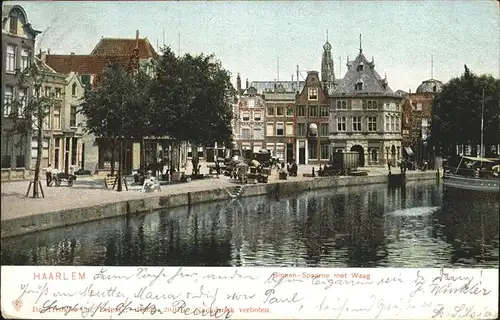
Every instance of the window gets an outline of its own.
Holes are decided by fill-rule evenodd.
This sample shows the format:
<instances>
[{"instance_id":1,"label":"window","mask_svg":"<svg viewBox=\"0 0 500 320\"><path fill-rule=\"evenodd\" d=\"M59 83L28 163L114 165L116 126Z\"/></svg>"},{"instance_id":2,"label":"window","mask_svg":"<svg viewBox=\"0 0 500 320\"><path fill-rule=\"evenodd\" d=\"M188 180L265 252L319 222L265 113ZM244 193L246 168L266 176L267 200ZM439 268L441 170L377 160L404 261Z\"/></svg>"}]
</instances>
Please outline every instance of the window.
<instances>
[{"instance_id":1,"label":"window","mask_svg":"<svg viewBox=\"0 0 500 320\"><path fill-rule=\"evenodd\" d=\"M249 112L243 112L242 115L242 120L244 121L248 121L250 120L250 116Z\"/></svg>"},{"instance_id":2,"label":"window","mask_svg":"<svg viewBox=\"0 0 500 320\"><path fill-rule=\"evenodd\" d=\"M390 119L390 130L392 133L395 129L395 120L394 116L391 116Z\"/></svg>"},{"instance_id":3,"label":"window","mask_svg":"<svg viewBox=\"0 0 500 320\"><path fill-rule=\"evenodd\" d=\"M370 110L374 110L378 109L377 101L372 100L368 100L367 103L367 109Z\"/></svg>"},{"instance_id":4,"label":"window","mask_svg":"<svg viewBox=\"0 0 500 320\"><path fill-rule=\"evenodd\" d=\"M13 100L13 87L11 86L5 86L4 99L4 117L8 117L10 115L11 111L11 104Z\"/></svg>"},{"instance_id":5,"label":"window","mask_svg":"<svg viewBox=\"0 0 500 320\"><path fill-rule=\"evenodd\" d=\"M280 160L284 160L284 145L280 143L277 143L276 146L276 157Z\"/></svg>"},{"instance_id":6,"label":"window","mask_svg":"<svg viewBox=\"0 0 500 320\"><path fill-rule=\"evenodd\" d=\"M284 111L283 109L285 108L281 107L277 107L276 110L276 115L278 116L282 116L284 115Z\"/></svg>"},{"instance_id":7,"label":"window","mask_svg":"<svg viewBox=\"0 0 500 320\"><path fill-rule=\"evenodd\" d=\"M357 71L360 72L360 71L364 71L364 65L362 61L357 67Z\"/></svg>"},{"instance_id":8,"label":"window","mask_svg":"<svg viewBox=\"0 0 500 320\"><path fill-rule=\"evenodd\" d=\"M254 121L260 121L262 120L261 116L261 112L254 112Z\"/></svg>"},{"instance_id":9,"label":"window","mask_svg":"<svg viewBox=\"0 0 500 320\"><path fill-rule=\"evenodd\" d=\"M421 111L422 109L422 103L417 103L417 111Z\"/></svg>"},{"instance_id":10,"label":"window","mask_svg":"<svg viewBox=\"0 0 500 320\"><path fill-rule=\"evenodd\" d=\"M347 109L347 101L345 100L339 100L338 99L336 108L339 109L345 109L343 110Z\"/></svg>"},{"instance_id":11,"label":"window","mask_svg":"<svg viewBox=\"0 0 500 320\"><path fill-rule=\"evenodd\" d=\"M277 122L276 125L276 135L279 136L283 136L284 134L284 123L282 122Z\"/></svg>"},{"instance_id":12,"label":"window","mask_svg":"<svg viewBox=\"0 0 500 320\"><path fill-rule=\"evenodd\" d=\"M23 48L21 52L21 68L23 71L27 69L29 66L29 53L27 49Z\"/></svg>"},{"instance_id":13,"label":"window","mask_svg":"<svg viewBox=\"0 0 500 320\"><path fill-rule=\"evenodd\" d=\"M361 116L354 116L353 115L352 120L353 131L357 131L357 132L361 131Z\"/></svg>"},{"instance_id":14,"label":"window","mask_svg":"<svg viewBox=\"0 0 500 320\"><path fill-rule=\"evenodd\" d=\"M385 131L388 132L390 131L390 118L387 114L385 117Z\"/></svg>"},{"instance_id":15,"label":"window","mask_svg":"<svg viewBox=\"0 0 500 320\"><path fill-rule=\"evenodd\" d=\"M254 128L254 139L259 140L263 140L264 138L263 132L262 128Z\"/></svg>"},{"instance_id":16,"label":"window","mask_svg":"<svg viewBox=\"0 0 500 320\"><path fill-rule=\"evenodd\" d=\"M320 117L328 117L329 115L329 108L325 106L321 106L320 109Z\"/></svg>"},{"instance_id":17,"label":"window","mask_svg":"<svg viewBox=\"0 0 500 320\"><path fill-rule=\"evenodd\" d=\"M77 84L75 83L73 83L72 88L72 96L77 96Z\"/></svg>"},{"instance_id":18,"label":"window","mask_svg":"<svg viewBox=\"0 0 500 320\"><path fill-rule=\"evenodd\" d=\"M255 106L255 100L253 99L249 99L248 102L248 107L250 108L254 108Z\"/></svg>"},{"instance_id":19,"label":"window","mask_svg":"<svg viewBox=\"0 0 500 320\"><path fill-rule=\"evenodd\" d=\"M309 88L309 92L308 90L309 96L309 100L318 100L318 89L316 88Z\"/></svg>"},{"instance_id":20,"label":"window","mask_svg":"<svg viewBox=\"0 0 500 320\"><path fill-rule=\"evenodd\" d=\"M317 117L318 115L318 106L309 106L309 116L312 117Z\"/></svg>"},{"instance_id":21,"label":"window","mask_svg":"<svg viewBox=\"0 0 500 320\"><path fill-rule=\"evenodd\" d=\"M296 129L297 127L297 136L305 136L306 134L306 124L304 123L298 123Z\"/></svg>"},{"instance_id":22,"label":"window","mask_svg":"<svg viewBox=\"0 0 500 320\"><path fill-rule=\"evenodd\" d=\"M18 20L17 16L11 15L9 18L9 27L10 33L17 34L18 32Z\"/></svg>"},{"instance_id":23,"label":"window","mask_svg":"<svg viewBox=\"0 0 500 320\"><path fill-rule=\"evenodd\" d=\"M55 88L55 97L57 98L61 98L62 92L61 88Z\"/></svg>"},{"instance_id":24,"label":"window","mask_svg":"<svg viewBox=\"0 0 500 320\"><path fill-rule=\"evenodd\" d=\"M305 106L298 106L297 109L297 116L303 116L307 115L305 113Z\"/></svg>"},{"instance_id":25,"label":"window","mask_svg":"<svg viewBox=\"0 0 500 320\"><path fill-rule=\"evenodd\" d=\"M395 119L395 128L396 132L400 132L400 119L401 118L397 117Z\"/></svg>"},{"instance_id":26,"label":"window","mask_svg":"<svg viewBox=\"0 0 500 320\"><path fill-rule=\"evenodd\" d=\"M346 130L346 117L338 117L337 120L337 131L341 132L345 132Z\"/></svg>"},{"instance_id":27,"label":"window","mask_svg":"<svg viewBox=\"0 0 500 320\"><path fill-rule=\"evenodd\" d=\"M48 97L51 95L51 87L45 87L45 96Z\"/></svg>"},{"instance_id":28,"label":"window","mask_svg":"<svg viewBox=\"0 0 500 320\"><path fill-rule=\"evenodd\" d=\"M373 116L368 116L367 120L368 122L368 130L369 132L373 132L377 131L377 117Z\"/></svg>"},{"instance_id":29,"label":"window","mask_svg":"<svg viewBox=\"0 0 500 320\"><path fill-rule=\"evenodd\" d=\"M328 136L329 134L329 124L327 123L321 123L320 126L319 130L320 132L320 136Z\"/></svg>"},{"instance_id":30,"label":"window","mask_svg":"<svg viewBox=\"0 0 500 320\"><path fill-rule=\"evenodd\" d=\"M25 88L19 90L19 96L20 106L18 112L18 117L23 117L23 114L27 104L27 100L28 98L27 93L27 89L23 89Z\"/></svg>"},{"instance_id":31,"label":"window","mask_svg":"<svg viewBox=\"0 0 500 320\"><path fill-rule=\"evenodd\" d=\"M294 134L294 128L293 130L294 125L293 122L287 122L286 125L286 135L289 136L293 136Z\"/></svg>"},{"instance_id":32,"label":"window","mask_svg":"<svg viewBox=\"0 0 500 320\"><path fill-rule=\"evenodd\" d=\"M251 139L250 138L250 129L248 128L243 128L241 129L242 135L242 139L247 140Z\"/></svg>"},{"instance_id":33,"label":"window","mask_svg":"<svg viewBox=\"0 0 500 320\"><path fill-rule=\"evenodd\" d=\"M329 159L329 151L330 147L328 143L321 143L320 146L321 147L320 154L321 159Z\"/></svg>"},{"instance_id":34,"label":"window","mask_svg":"<svg viewBox=\"0 0 500 320\"><path fill-rule=\"evenodd\" d=\"M309 159L317 159L317 142L313 140L313 142L312 143L308 143Z\"/></svg>"},{"instance_id":35,"label":"window","mask_svg":"<svg viewBox=\"0 0 500 320\"><path fill-rule=\"evenodd\" d=\"M274 136L274 124L272 122L268 122L266 126L266 136Z\"/></svg>"},{"instance_id":36,"label":"window","mask_svg":"<svg viewBox=\"0 0 500 320\"><path fill-rule=\"evenodd\" d=\"M286 112L286 116L293 116L294 112L293 111L293 106L289 105L288 107L287 105Z\"/></svg>"},{"instance_id":37,"label":"window","mask_svg":"<svg viewBox=\"0 0 500 320\"><path fill-rule=\"evenodd\" d=\"M14 72L16 67L16 53L15 55L16 47L13 45L7 45L6 54L6 71L9 72Z\"/></svg>"},{"instance_id":38,"label":"window","mask_svg":"<svg viewBox=\"0 0 500 320\"><path fill-rule=\"evenodd\" d=\"M360 91L364 90L363 89L363 83L361 80L359 81L355 84L355 90Z\"/></svg>"},{"instance_id":39,"label":"window","mask_svg":"<svg viewBox=\"0 0 500 320\"><path fill-rule=\"evenodd\" d=\"M54 107L54 113L53 120L54 118L53 124L53 128L56 129L60 129L61 127L60 109L60 107Z\"/></svg>"},{"instance_id":40,"label":"window","mask_svg":"<svg viewBox=\"0 0 500 320\"><path fill-rule=\"evenodd\" d=\"M77 108L76 106L71 106L70 113L70 127L75 127L77 126L76 122Z\"/></svg>"},{"instance_id":41,"label":"window","mask_svg":"<svg viewBox=\"0 0 500 320\"><path fill-rule=\"evenodd\" d=\"M274 108L272 107L268 107L267 110L267 116L274 116Z\"/></svg>"}]
</instances>

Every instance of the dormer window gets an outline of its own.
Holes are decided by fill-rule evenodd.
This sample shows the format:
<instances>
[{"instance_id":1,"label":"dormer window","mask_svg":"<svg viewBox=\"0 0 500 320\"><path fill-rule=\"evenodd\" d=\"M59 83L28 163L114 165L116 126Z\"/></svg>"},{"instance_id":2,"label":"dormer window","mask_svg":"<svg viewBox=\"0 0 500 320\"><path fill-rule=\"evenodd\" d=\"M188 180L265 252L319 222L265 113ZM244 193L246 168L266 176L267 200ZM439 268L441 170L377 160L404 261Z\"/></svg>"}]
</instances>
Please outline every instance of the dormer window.
<instances>
[{"instance_id":1,"label":"dormer window","mask_svg":"<svg viewBox=\"0 0 500 320\"><path fill-rule=\"evenodd\" d=\"M73 83L72 88L72 96L76 96L77 94L77 84L75 83Z\"/></svg>"},{"instance_id":2,"label":"dormer window","mask_svg":"<svg viewBox=\"0 0 500 320\"><path fill-rule=\"evenodd\" d=\"M360 79L360 81L359 79L355 85L355 90L358 91L362 91L363 89L363 80Z\"/></svg>"},{"instance_id":3,"label":"dormer window","mask_svg":"<svg viewBox=\"0 0 500 320\"><path fill-rule=\"evenodd\" d=\"M364 71L364 65L362 61L358 66L357 69L358 72L363 71Z\"/></svg>"},{"instance_id":4,"label":"dormer window","mask_svg":"<svg viewBox=\"0 0 500 320\"><path fill-rule=\"evenodd\" d=\"M9 21L9 27L10 33L15 34L17 34L18 30L18 22L17 13L14 13L10 16Z\"/></svg>"},{"instance_id":5,"label":"dormer window","mask_svg":"<svg viewBox=\"0 0 500 320\"><path fill-rule=\"evenodd\" d=\"M309 100L318 100L318 89L316 88L309 88L309 92L308 90L309 96Z\"/></svg>"}]
</instances>

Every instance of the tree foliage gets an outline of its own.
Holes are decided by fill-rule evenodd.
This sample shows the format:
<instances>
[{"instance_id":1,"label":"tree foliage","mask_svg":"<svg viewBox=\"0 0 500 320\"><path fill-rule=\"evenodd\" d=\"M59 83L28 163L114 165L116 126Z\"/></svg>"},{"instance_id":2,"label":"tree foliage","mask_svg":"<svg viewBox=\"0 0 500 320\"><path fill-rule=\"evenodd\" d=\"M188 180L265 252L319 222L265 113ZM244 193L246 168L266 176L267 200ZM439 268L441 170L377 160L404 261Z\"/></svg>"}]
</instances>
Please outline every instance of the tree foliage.
<instances>
[{"instance_id":1,"label":"tree foliage","mask_svg":"<svg viewBox=\"0 0 500 320\"><path fill-rule=\"evenodd\" d=\"M500 143L500 80L488 75L477 76L465 66L465 73L459 77L451 79L433 101L432 108L431 137L431 143L436 146L436 150L440 150L446 155L454 154L455 145L479 145L481 138L481 111L483 100L483 89L484 91L484 146L493 145Z\"/></svg>"},{"instance_id":2,"label":"tree foliage","mask_svg":"<svg viewBox=\"0 0 500 320\"><path fill-rule=\"evenodd\" d=\"M46 81L46 76L41 69L40 65L40 61L36 60L31 52L29 52L30 62L29 66L24 70L20 71L16 74L18 78L18 85L20 90L24 90L24 96L20 99L13 99L9 106L11 111L9 116L10 124L4 131L9 135L13 135L18 134L25 137L35 136L37 141L37 155L34 173L32 197L36 198L40 196L38 188L40 179L41 159L43 150L43 135L44 123L46 122L52 108L56 105L56 101L53 95L47 96L42 94L42 89L45 85ZM26 142L31 144L31 139Z\"/></svg>"}]
</instances>

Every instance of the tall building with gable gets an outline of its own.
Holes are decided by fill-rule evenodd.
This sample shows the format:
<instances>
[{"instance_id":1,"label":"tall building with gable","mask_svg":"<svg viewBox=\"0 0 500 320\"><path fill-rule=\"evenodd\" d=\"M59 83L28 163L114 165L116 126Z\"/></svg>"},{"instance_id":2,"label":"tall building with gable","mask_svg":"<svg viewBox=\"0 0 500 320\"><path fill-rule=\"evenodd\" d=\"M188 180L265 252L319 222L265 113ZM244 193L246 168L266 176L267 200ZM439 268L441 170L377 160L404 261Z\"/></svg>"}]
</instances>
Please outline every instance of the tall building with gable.
<instances>
[{"instance_id":1,"label":"tall building with gable","mask_svg":"<svg viewBox=\"0 0 500 320\"><path fill-rule=\"evenodd\" d=\"M374 58L370 62L364 54L361 45L361 36L358 56L352 61L347 60L347 71L343 78L329 95L330 101L330 119L329 124L331 152L340 151L355 151L359 153L359 166L372 165L382 165L390 161L394 164L402 157L401 134L401 118L403 97L392 90L388 84L386 76L382 78L375 68Z\"/></svg>"}]
</instances>

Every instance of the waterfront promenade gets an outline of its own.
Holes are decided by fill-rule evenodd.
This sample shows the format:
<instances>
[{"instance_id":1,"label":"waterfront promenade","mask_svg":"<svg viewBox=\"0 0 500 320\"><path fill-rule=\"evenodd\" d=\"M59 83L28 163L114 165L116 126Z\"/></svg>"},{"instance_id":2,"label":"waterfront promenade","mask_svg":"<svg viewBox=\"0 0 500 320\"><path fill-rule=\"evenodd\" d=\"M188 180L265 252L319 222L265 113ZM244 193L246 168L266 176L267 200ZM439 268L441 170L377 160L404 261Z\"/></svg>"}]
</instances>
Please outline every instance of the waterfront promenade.
<instances>
[{"instance_id":1,"label":"waterfront promenade","mask_svg":"<svg viewBox=\"0 0 500 320\"><path fill-rule=\"evenodd\" d=\"M60 187L46 187L43 179L45 198L34 199L26 196L26 192L28 185L28 181L1 182L1 222L7 221L22 220L31 216L37 216L71 209L76 210L107 204L118 203L148 198L200 192L219 189L225 189L229 191L237 185L226 176L220 175L219 178L210 178L182 183L173 183L162 186L159 192L148 193L140 192L140 186L130 186L128 191L118 192L104 186L103 177L83 177L76 180L72 188L63 183ZM302 177L303 173L311 173L313 166L299 166L299 177L290 177L286 180L278 181L275 169L269 180L269 184L309 181L316 179L333 179L325 177ZM387 168L366 168L370 176L387 176ZM407 176L420 175L425 173L418 171L407 171ZM86 217L78 217L78 220L86 220ZM336 179L347 179L350 177L340 177ZM399 169L392 172L400 173ZM84 215L85 210L81 210Z\"/></svg>"}]
</instances>

